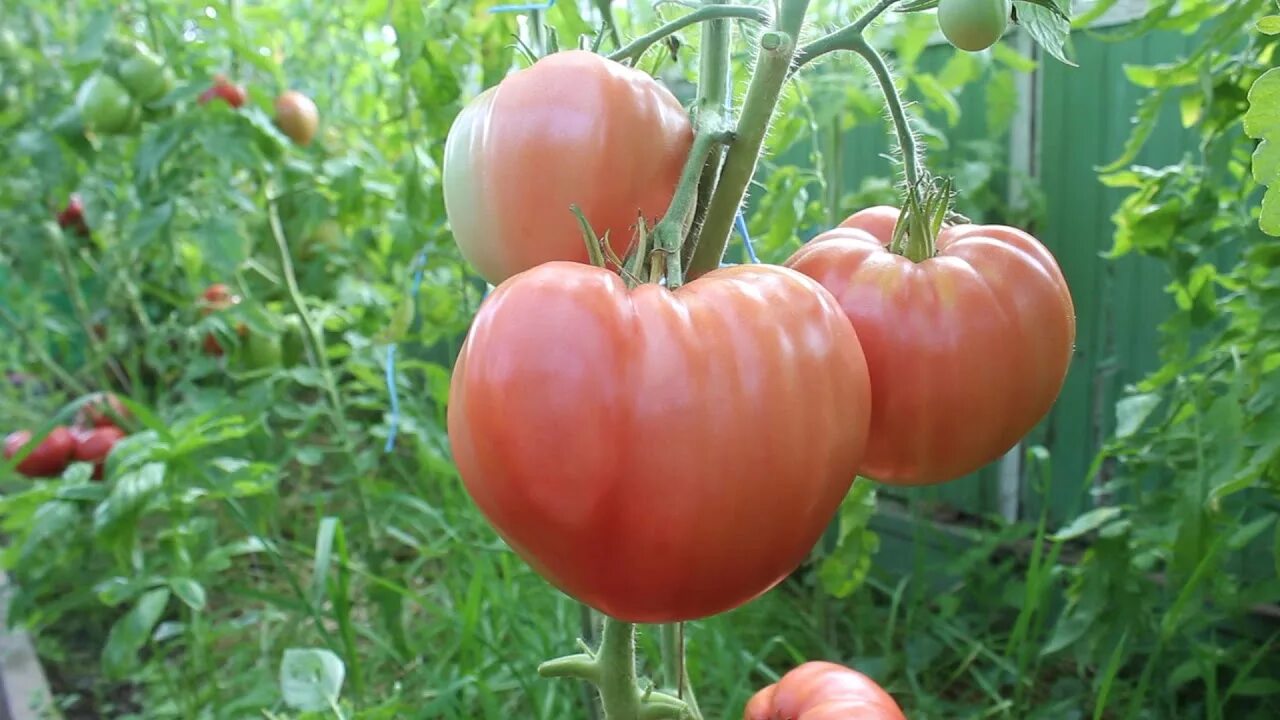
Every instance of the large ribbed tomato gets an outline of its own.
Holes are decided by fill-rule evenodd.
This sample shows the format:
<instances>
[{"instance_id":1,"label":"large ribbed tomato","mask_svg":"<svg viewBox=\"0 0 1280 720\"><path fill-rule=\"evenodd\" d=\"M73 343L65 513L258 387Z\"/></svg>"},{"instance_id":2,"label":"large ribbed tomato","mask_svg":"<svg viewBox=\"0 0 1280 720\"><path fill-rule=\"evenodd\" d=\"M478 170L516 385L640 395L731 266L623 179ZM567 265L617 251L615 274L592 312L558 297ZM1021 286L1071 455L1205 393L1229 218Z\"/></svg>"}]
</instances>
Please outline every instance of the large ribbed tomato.
<instances>
[{"instance_id":1,"label":"large ribbed tomato","mask_svg":"<svg viewBox=\"0 0 1280 720\"><path fill-rule=\"evenodd\" d=\"M732 609L767 591L801 563L831 519L860 465L869 417L869 381L858 339L836 301L814 281L784 267L744 266L716 270L673 291L649 283L630 290L616 274L586 264L551 262L521 273L499 286L482 305L463 347L452 380L447 422L454 458L468 492L499 533L527 562L563 591L615 618L635 622L687 621Z\"/></svg>"},{"instance_id":2,"label":"large ribbed tomato","mask_svg":"<svg viewBox=\"0 0 1280 720\"><path fill-rule=\"evenodd\" d=\"M1073 351L1076 318L1068 286L1051 252L1027 233L1005 226L958 225L944 229L937 239L935 256L916 263L887 249L892 231L884 208L871 208L848 218L842 226L815 237L785 264L817 280L839 300L855 327L865 351L872 382L872 423L862 475L890 484L921 485L949 481L981 468L1013 447L1050 409L1062 386Z\"/></svg>"},{"instance_id":3,"label":"large ribbed tomato","mask_svg":"<svg viewBox=\"0 0 1280 720\"><path fill-rule=\"evenodd\" d=\"M588 261L587 250L571 207L576 204L600 236L608 232L613 249L624 255L641 214L652 224L666 212L693 139L688 115L673 94L647 74L586 51L574 50L549 55L527 69L514 73L473 100L456 118L446 141L443 175L447 216L461 253L487 281L496 284L525 269L550 260Z\"/></svg>"},{"instance_id":4,"label":"large ribbed tomato","mask_svg":"<svg viewBox=\"0 0 1280 720\"><path fill-rule=\"evenodd\" d=\"M874 681L857 671L831 663L814 661L803 664L783 676L778 683L763 688L749 701L744 714L744 720L906 720L896 701Z\"/></svg>"}]
</instances>

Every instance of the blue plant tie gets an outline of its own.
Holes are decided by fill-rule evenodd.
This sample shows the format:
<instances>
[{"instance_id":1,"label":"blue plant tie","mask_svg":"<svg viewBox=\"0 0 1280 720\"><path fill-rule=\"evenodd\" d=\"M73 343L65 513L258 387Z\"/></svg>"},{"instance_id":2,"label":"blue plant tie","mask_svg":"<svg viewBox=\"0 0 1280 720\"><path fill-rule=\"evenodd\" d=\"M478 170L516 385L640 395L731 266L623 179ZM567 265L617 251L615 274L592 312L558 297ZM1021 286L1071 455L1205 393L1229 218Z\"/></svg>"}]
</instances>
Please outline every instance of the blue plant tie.
<instances>
[{"instance_id":1,"label":"blue plant tie","mask_svg":"<svg viewBox=\"0 0 1280 720\"><path fill-rule=\"evenodd\" d=\"M554 6L556 0L547 0L544 2L538 2L518 4L512 4L495 6L489 9L490 14L510 13L539 10L547 10Z\"/></svg>"},{"instance_id":2,"label":"blue plant tie","mask_svg":"<svg viewBox=\"0 0 1280 720\"><path fill-rule=\"evenodd\" d=\"M735 223L737 230L742 237L744 246L751 262L758 265L760 262L753 245L746 223L744 215L740 209L736 216Z\"/></svg>"},{"instance_id":3,"label":"blue plant tie","mask_svg":"<svg viewBox=\"0 0 1280 720\"><path fill-rule=\"evenodd\" d=\"M388 436L384 448L384 453L389 453L394 449L400 418L400 411L396 378L396 365L397 343L392 343L388 346L384 366L385 379L390 397L390 415ZM417 300L423 279L427 258L427 251L425 246L415 257L412 265L414 272L411 294L416 314Z\"/></svg>"}]
</instances>

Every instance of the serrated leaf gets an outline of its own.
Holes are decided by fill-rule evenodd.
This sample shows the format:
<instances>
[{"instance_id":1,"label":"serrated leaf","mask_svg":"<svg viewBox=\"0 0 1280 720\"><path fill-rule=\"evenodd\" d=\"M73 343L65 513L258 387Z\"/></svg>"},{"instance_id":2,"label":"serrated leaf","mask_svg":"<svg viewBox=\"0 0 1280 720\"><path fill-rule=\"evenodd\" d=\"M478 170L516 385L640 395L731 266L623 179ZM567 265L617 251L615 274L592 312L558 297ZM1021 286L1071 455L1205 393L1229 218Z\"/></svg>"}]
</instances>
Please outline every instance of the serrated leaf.
<instances>
[{"instance_id":1,"label":"serrated leaf","mask_svg":"<svg viewBox=\"0 0 1280 720\"><path fill-rule=\"evenodd\" d=\"M1029 0L1020 0L1017 8L1018 24L1023 27L1038 45L1055 58L1064 64L1073 67L1078 66L1071 58L1067 46L1070 36L1071 24L1059 8L1051 10L1041 4L1034 4Z\"/></svg>"},{"instance_id":2,"label":"serrated leaf","mask_svg":"<svg viewBox=\"0 0 1280 720\"><path fill-rule=\"evenodd\" d=\"M1067 22L1070 22L1070 18L1067 12L1063 8L1063 3L1069 6L1070 0L1016 0L1019 2L1041 8ZM1019 19L1021 16L1021 9L1019 12Z\"/></svg>"},{"instance_id":3,"label":"serrated leaf","mask_svg":"<svg viewBox=\"0 0 1280 720\"><path fill-rule=\"evenodd\" d=\"M137 664L137 654L146 643L151 632L161 617L170 597L170 592L166 587L144 593L134 607L114 624L109 632L102 656L103 669L109 678L118 679L125 677Z\"/></svg>"},{"instance_id":4,"label":"serrated leaf","mask_svg":"<svg viewBox=\"0 0 1280 720\"><path fill-rule=\"evenodd\" d=\"M1280 237L1280 68L1272 68L1257 79L1248 93L1249 107L1244 116L1244 130L1249 137L1261 140L1253 155L1252 173L1255 180L1269 188L1262 200L1260 227L1268 235Z\"/></svg>"},{"instance_id":5,"label":"serrated leaf","mask_svg":"<svg viewBox=\"0 0 1280 720\"><path fill-rule=\"evenodd\" d=\"M345 665L339 657L327 649L313 648L291 648L284 651L280 674L281 693L286 704L296 710L307 712L323 712L335 705L340 695L345 675Z\"/></svg>"},{"instance_id":6,"label":"serrated leaf","mask_svg":"<svg viewBox=\"0 0 1280 720\"><path fill-rule=\"evenodd\" d=\"M853 594L865 581L870 570L873 557L879 548L879 537L868 526L876 508L876 489L873 483L860 478L854 484L840 507L838 518L838 538L834 550L823 559L819 568L819 579L827 593L836 598L846 598Z\"/></svg>"},{"instance_id":7,"label":"serrated leaf","mask_svg":"<svg viewBox=\"0 0 1280 720\"><path fill-rule=\"evenodd\" d=\"M1071 523L1048 538L1056 542L1061 542L1077 538L1095 530L1101 526L1114 519L1123 512L1121 508L1113 506L1107 506L1093 509L1076 518Z\"/></svg>"}]
</instances>

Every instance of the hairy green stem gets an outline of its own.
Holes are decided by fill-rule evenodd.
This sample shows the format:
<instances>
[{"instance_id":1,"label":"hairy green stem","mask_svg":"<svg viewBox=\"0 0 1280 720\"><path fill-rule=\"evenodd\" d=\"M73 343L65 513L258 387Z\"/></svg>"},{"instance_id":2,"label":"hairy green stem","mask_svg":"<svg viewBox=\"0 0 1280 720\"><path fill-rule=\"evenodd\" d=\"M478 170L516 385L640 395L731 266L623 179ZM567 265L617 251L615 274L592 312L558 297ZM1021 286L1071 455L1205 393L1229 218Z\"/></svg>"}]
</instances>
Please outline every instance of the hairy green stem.
<instances>
[{"instance_id":1,"label":"hairy green stem","mask_svg":"<svg viewBox=\"0 0 1280 720\"><path fill-rule=\"evenodd\" d=\"M898 141L903 162L904 172L909 192L914 192L919 180L919 152L907 116L903 102L886 62L879 52L865 41L860 34L849 41L849 49L858 54L866 61L882 89Z\"/></svg>"},{"instance_id":2,"label":"hairy green stem","mask_svg":"<svg viewBox=\"0 0 1280 720\"><path fill-rule=\"evenodd\" d=\"M724 136L712 130L700 129L695 136L689 156L684 167L671 204L666 214L653 231L653 252L662 254L665 258L665 274L668 288L674 290L684 283L684 274L681 254L682 243L692 221L696 204L698 185L705 162L714 145Z\"/></svg>"},{"instance_id":3,"label":"hairy green stem","mask_svg":"<svg viewBox=\"0 0 1280 720\"><path fill-rule=\"evenodd\" d=\"M834 31L802 47L796 55L793 71L798 69L824 55L841 50L853 50L851 44L861 37L866 28L883 13L902 0L878 0L879 1L851 24Z\"/></svg>"},{"instance_id":4,"label":"hairy green stem","mask_svg":"<svg viewBox=\"0 0 1280 720\"><path fill-rule=\"evenodd\" d=\"M713 4L703 6L688 14L669 22L653 31L637 38L608 56L612 60L620 62L628 60L633 62L637 60L655 44L688 26L701 22L712 20L742 19L762 23L768 20L768 13L762 8L723 4ZM703 46L704 58L708 48Z\"/></svg>"},{"instance_id":5,"label":"hairy green stem","mask_svg":"<svg viewBox=\"0 0 1280 720\"><path fill-rule=\"evenodd\" d=\"M728 151L716 190L709 205L705 222L688 268L689 278L695 278L718 267L728 241L735 217L742 203L758 162L766 134L789 70L796 46L795 41L802 27L810 0L784 0L778 20L778 29L763 34L760 39L756 67L745 97L733 144Z\"/></svg>"}]
</instances>

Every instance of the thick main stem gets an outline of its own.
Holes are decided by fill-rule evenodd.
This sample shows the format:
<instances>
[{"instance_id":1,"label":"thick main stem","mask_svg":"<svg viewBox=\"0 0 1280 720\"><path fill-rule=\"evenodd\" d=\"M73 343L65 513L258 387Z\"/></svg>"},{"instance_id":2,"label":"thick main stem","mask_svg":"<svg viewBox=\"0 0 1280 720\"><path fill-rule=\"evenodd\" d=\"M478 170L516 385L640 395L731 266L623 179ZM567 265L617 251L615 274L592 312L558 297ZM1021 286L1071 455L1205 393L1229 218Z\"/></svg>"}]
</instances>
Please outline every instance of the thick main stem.
<instances>
[{"instance_id":1,"label":"thick main stem","mask_svg":"<svg viewBox=\"0 0 1280 720\"><path fill-rule=\"evenodd\" d=\"M692 279L718 267L729 239L734 220L756 168L767 131L788 73L809 0L792 0L784 3L778 21L778 29L764 34L760 37L756 68L744 100L733 145L728 151L717 188L712 198L697 246L689 264L688 274Z\"/></svg>"},{"instance_id":2,"label":"thick main stem","mask_svg":"<svg viewBox=\"0 0 1280 720\"><path fill-rule=\"evenodd\" d=\"M636 720L640 717L641 701L637 685L634 625L606 617L603 633L603 637L597 657L599 672L599 690L606 720Z\"/></svg>"}]
</instances>

